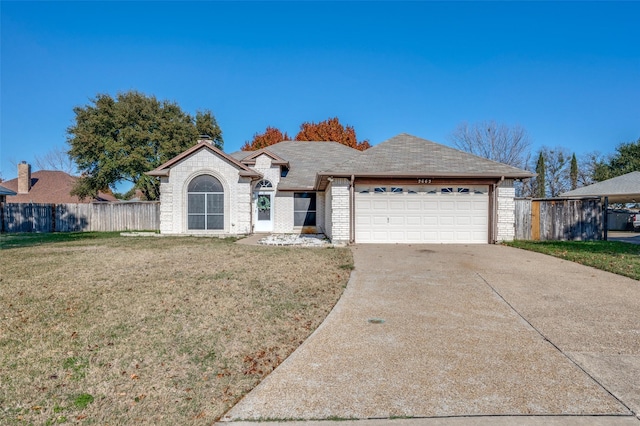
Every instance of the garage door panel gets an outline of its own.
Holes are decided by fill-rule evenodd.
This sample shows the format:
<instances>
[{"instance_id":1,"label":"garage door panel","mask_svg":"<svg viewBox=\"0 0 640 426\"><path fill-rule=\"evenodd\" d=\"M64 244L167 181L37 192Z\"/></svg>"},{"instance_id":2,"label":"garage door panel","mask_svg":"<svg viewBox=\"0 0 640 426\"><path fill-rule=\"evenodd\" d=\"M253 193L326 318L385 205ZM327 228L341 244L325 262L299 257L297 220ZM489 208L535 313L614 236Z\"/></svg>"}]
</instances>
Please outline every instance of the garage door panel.
<instances>
[{"instance_id":1,"label":"garage door panel","mask_svg":"<svg viewBox=\"0 0 640 426\"><path fill-rule=\"evenodd\" d=\"M414 231L408 230L410 231L406 231L406 240L409 242L422 242L423 238L422 232L418 231Z\"/></svg>"},{"instance_id":2,"label":"garage door panel","mask_svg":"<svg viewBox=\"0 0 640 426\"><path fill-rule=\"evenodd\" d=\"M472 219L472 221L473 225L480 226L488 226L488 218L486 217L473 216Z\"/></svg>"},{"instance_id":3,"label":"garage door panel","mask_svg":"<svg viewBox=\"0 0 640 426\"><path fill-rule=\"evenodd\" d=\"M445 216L443 215L438 218L439 225L445 226L449 226L454 224L454 217L452 216Z\"/></svg>"},{"instance_id":4,"label":"garage door panel","mask_svg":"<svg viewBox=\"0 0 640 426\"><path fill-rule=\"evenodd\" d=\"M488 194L452 193L447 194L419 192L410 194L404 187L405 193L355 193L356 227L355 237L357 243L488 243Z\"/></svg>"},{"instance_id":5,"label":"garage door panel","mask_svg":"<svg viewBox=\"0 0 640 426\"><path fill-rule=\"evenodd\" d=\"M451 211L455 210L455 203L452 201L441 201L440 203L439 210L443 211L447 211L447 210Z\"/></svg>"},{"instance_id":6,"label":"garage door panel","mask_svg":"<svg viewBox=\"0 0 640 426\"><path fill-rule=\"evenodd\" d=\"M372 225L374 226L381 225L385 225L388 223L388 219L386 215L385 216L381 216L377 215L376 216L372 216Z\"/></svg>"},{"instance_id":7,"label":"garage door panel","mask_svg":"<svg viewBox=\"0 0 640 426\"><path fill-rule=\"evenodd\" d=\"M432 226L434 227L438 225L438 217L434 215L430 216L423 216L422 221L423 225L428 226Z\"/></svg>"},{"instance_id":8,"label":"garage door panel","mask_svg":"<svg viewBox=\"0 0 640 426\"><path fill-rule=\"evenodd\" d=\"M389 236L388 232L384 231L373 231L371 234L372 238L375 242L384 241L389 241Z\"/></svg>"},{"instance_id":9,"label":"garage door panel","mask_svg":"<svg viewBox=\"0 0 640 426\"><path fill-rule=\"evenodd\" d=\"M406 223L408 227L417 228L415 227L419 228L422 222L422 217L420 216L407 216L406 219Z\"/></svg>"},{"instance_id":10,"label":"garage door panel","mask_svg":"<svg viewBox=\"0 0 640 426\"><path fill-rule=\"evenodd\" d=\"M456 226L467 226L472 225L472 220L474 219L470 216L457 216L455 219Z\"/></svg>"},{"instance_id":11,"label":"garage door panel","mask_svg":"<svg viewBox=\"0 0 640 426\"><path fill-rule=\"evenodd\" d=\"M392 226L404 226L406 222L405 217L403 216L389 216L388 221L389 219L389 225Z\"/></svg>"},{"instance_id":12,"label":"garage door panel","mask_svg":"<svg viewBox=\"0 0 640 426\"><path fill-rule=\"evenodd\" d=\"M371 224L372 222L372 218L371 216L367 216L361 215L363 216L356 216L356 221L355 221L358 228L365 227Z\"/></svg>"},{"instance_id":13,"label":"garage door panel","mask_svg":"<svg viewBox=\"0 0 640 426\"><path fill-rule=\"evenodd\" d=\"M438 211L439 207L438 208L439 205L437 201L426 201L423 203L424 209L425 210L427 210Z\"/></svg>"},{"instance_id":14,"label":"garage door panel","mask_svg":"<svg viewBox=\"0 0 640 426\"><path fill-rule=\"evenodd\" d=\"M406 239L405 236L405 232L401 230L397 231L390 231L388 234L388 238L392 241L403 241Z\"/></svg>"}]
</instances>

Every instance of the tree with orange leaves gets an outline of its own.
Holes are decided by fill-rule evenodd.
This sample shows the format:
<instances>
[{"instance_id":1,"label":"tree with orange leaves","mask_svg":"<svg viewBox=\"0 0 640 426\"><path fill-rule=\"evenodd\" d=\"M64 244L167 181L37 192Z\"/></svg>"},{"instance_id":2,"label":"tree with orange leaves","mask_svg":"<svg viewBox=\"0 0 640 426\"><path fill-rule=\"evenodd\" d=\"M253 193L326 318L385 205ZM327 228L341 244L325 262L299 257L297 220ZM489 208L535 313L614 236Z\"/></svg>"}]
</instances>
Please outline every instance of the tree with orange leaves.
<instances>
[{"instance_id":1,"label":"tree with orange leaves","mask_svg":"<svg viewBox=\"0 0 640 426\"><path fill-rule=\"evenodd\" d=\"M297 141L331 141L340 143L358 150L364 150L370 147L368 140L358 142L354 128L351 126L344 126L340 123L338 118L334 117L318 123L306 122L301 125L299 132L294 139ZM252 141L245 142L241 149L245 151L257 150L276 143L286 140L290 140L286 132L284 134L278 129L269 126L263 134L255 134Z\"/></svg>"},{"instance_id":2,"label":"tree with orange leaves","mask_svg":"<svg viewBox=\"0 0 640 426\"><path fill-rule=\"evenodd\" d=\"M284 134L278 129L267 125L265 132L261 134L256 133L253 137L253 139L251 142L247 141L245 143L241 148L242 151L249 151L258 150L285 140L290 140L290 138L286 132Z\"/></svg>"},{"instance_id":3,"label":"tree with orange leaves","mask_svg":"<svg viewBox=\"0 0 640 426\"><path fill-rule=\"evenodd\" d=\"M299 133L296 135L295 140L302 141L334 141L358 150L365 150L370 147L368 140L358 142L354 128L351 126L343 126L336 117L317 123L310 123L306 122L301 125Z\"/></svg>"}]
</instances>

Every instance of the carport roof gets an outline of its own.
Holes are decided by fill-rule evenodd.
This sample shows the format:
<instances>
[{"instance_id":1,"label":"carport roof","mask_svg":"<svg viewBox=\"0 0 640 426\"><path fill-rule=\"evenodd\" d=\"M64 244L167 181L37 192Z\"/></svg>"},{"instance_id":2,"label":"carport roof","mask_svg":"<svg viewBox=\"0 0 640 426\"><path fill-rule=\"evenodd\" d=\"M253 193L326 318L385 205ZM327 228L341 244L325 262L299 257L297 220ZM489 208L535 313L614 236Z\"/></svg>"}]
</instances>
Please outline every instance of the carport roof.
<instances>
[{"instance_id":1,"label":"carport roof","mask_svg":"<svg viewBox=\"0 0 640 426\"><path fill-rule=\"evenodd\" d=\"M630 173L570 191L561 194L562 197L585 197L592 196L609 197L609 202L616 203L623 203L640 202L640 171L635 171Z\"/></svg>"},{"instance_id":2,"label":"carport roof","mask_svg":"<svg viewBox=\"0 0 640 426\"><path fill-rule=\"evenodd\" d=\"M0 196L4 195L5 196L14 196L18 194L12 190L9 189L2 186L0 186Z\"/></svg>"},{"instance_id":3,"label":"carport roof","mask_svg":"<svg viewBox=\"0 0 640 426\"><path fill-rule=\"evenodd\" d=\"M350 175L361 176L384 176L388 177L401 176L446 177L501 178L529 178L536 175L528 171L490 160L424 139L403 133L367 149L358 156L320 173L325 176L335 175L342 176Z\"/></svg>"}]
</instances>

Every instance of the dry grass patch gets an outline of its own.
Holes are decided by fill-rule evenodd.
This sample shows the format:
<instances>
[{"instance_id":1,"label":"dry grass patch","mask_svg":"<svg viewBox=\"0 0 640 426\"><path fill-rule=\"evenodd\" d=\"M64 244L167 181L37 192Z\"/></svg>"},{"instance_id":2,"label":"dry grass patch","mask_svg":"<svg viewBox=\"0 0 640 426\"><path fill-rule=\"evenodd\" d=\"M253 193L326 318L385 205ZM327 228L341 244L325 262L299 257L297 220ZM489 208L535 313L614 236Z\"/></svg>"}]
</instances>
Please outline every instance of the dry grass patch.
<instances>
[{"instance_id":1,"label":"dry grass patch","mask_svg":"<svg viewBox=\"0 0 640 426\"><path fill-rule=\"evenodd\" d=\"M348 279L352 258L348 249L303 249L241 246L225 240L202 238L135 238L116 237L104 239L83 239L2 250L0 273L0 424L56 424L65 422L87 424L211 424L283 360L318 326L339 298Z\"/></svg>"}]
</instances>

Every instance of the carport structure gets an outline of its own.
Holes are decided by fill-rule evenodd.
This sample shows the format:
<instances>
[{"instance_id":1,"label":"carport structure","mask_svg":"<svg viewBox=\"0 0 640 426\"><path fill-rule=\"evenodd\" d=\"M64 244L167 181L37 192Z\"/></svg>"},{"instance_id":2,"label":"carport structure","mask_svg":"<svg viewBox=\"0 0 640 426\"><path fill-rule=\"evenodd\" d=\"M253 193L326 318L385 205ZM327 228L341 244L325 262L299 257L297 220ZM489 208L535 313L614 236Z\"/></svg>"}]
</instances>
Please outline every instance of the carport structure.
<instances>
[{"instance_id":1,"label":"carport structure","mask_svg":"<svg viewBox=\"0 0 640 426\"><path fill-rule=\"evenodd\" d=\"M605 238L607 240L607 233L608 225L606 221L607 217L607 213L609 203L617 203L621 204L632 203L640 203L640 171L635 171L590 185L560 194L562 197L577 198L588 197L592 196L604 198Z\"/></svg>"},{"instance_id":2,"label":"carport structure","mask_svg":"<svg viewBox=\"0 0 640 426\"><path fill-rule=\"evenodd\" d=\"M640 171L636 171L590 185L560 194L563 197L578 198L595 196L604 197L611 203L640 203Z\"/></svg>"}]
</instances>

